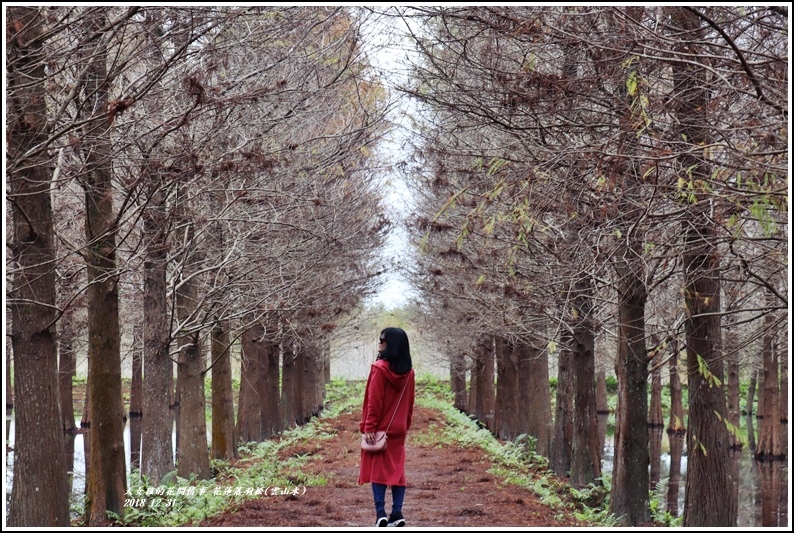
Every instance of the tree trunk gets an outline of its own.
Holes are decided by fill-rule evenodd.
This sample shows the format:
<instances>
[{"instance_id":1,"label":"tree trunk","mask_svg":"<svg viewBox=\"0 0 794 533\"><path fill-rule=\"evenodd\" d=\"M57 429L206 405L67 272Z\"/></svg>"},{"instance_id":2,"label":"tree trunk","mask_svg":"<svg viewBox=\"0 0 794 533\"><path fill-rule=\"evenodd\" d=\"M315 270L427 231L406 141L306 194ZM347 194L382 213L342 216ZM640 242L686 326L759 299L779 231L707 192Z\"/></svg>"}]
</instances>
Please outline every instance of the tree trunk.
<instances>
[{"instance_id":1,"label":"tree trunk","mask_svg":"<svg viewBox=\"0 0 794 533\"><path fill-rule=\"evenodd\" d=\"M573 451L574 428L575 388L573 340L573 332L568 330L563 330L561 337L561 349L558 361L558 368L553 445L550 456L550 467L558 476L566 476L570 474ZM577 50L575 46L566 46L563 50L562 74L564 79L573 81L577 78L578 68Z\"/></svg>"},{"instance_id":2,"label":"tree trunk","mask_svg":"<svg viewBox=\"0 0 794 533\"><path fill-rule=\"evenodd\" d=\"M614 366L617 382L617 393L615 415L615 427L613 439L613 469L612 476L613 480L618 479L623 479L625 476L623 461L618 461L617 458L618 443L622 442L621 432L624 425L623 421L627 416L625 408L627 393L627 386L625 376L625 367L624 360L626 359L628 351L628 339L624 338L620 333L620 325L618 325L617 340L617 348ZM620 503L624 508L627 504L624 491L620 491L621 500ZM610 501L610 511L615 505L614 501ZM615 493L614 485L612 491L612 493Z\"/></svg>"},{"instance_id":3,"label":"tree trunk","mask_svg":"<svg viewBox=\"0 0 794 533\"><path fill-rule=\"evenodd\" d=\"M180 340L180 347L177 374L177 386L179 398L179 423L180 437L177 447L177 474L184 478L209 479L211 475L207 442L205 410L204 375L204 367L198 331L183 336Z\"/></svg>"},{"instance_id":4,"label":"tree trunk","mask_svg":"<svg viewBox=\"0 0 794 533\"><path fill-rule=\"evenodd\" d=\"M299 377L299 384L296 388L296 399L300 398L299 403L300 407L299 412L300 425L304 425L311 419L312 413L315 385L313 377L312 358L314 357L311 345L302 344L300 352L300 358L298 367Z\"/></svg>"},{"instance_id":5,"label":"tree trunk","mask_svg":"<svg viewBox=\"0 0 794 533\"><path fill-rule=\"evenodd\" d=\"M58 339L59 357L59 390L61 419L64 432L71 434L76 431L73 391L73 378L76 374L75 341L76 337L74 319L74 309L68 308L61 317L61 331Z\"/></svg>"},{"instance_id":6,"label":"tree trunk","mask_svg":"<svg viewBox=\"0 0 794 533\"><path fill-rule=\"evenodd\" d=\"M762 349L758 357L758 365L761 369L761 381L756 383L756 391L757 401L755 411L755 421L756 433L760 436L763 430L764 418L764 414L766 410L764 403L763 371L763 358L764 354Z\"/></svg>"},{"instance_id":7,"label":"tree trunk","mask_svg":"<svg viewBox=\"0 0 794 533\"><path fill-rule=\"evenodd\" d=\"M173 401L172 406L174 419L175 445L175 466L176 464L176 460L178 456L180 445L180 434L181 430L180 413L181 412L180 405L181 391L179 377L179 352L177 352L177 379L175 385L175 389L173 392Z\"/></svg>"},{"instance_id":8,"label":"tree trunk","mask_svg":"<svg viewBox=\"0 0 794 533\"><path fill-rule=\"evenodd\" d=\"M530 411L533 407L530 402L530 392L535 383L533 382L529 360L531 356L531 349L526 339L516 339L514 350L516 361L517 373L516 371L517 381L516 388L518 389L515 431L516 435L529 434L529 423Z\"/></svg>"},{"instance_id":9,"label":"tree trunk","mask_svg":"<svg viewBox=\"0 0 794 533\"><path fill-rule=\"evenodd\" d=\"M664 428L662 401L662 373L661 356L654 357L652 362L653 366L651 374L651 399L650 408L648 412L648 428Z\"/></svg>"},{"instance_id":10,"label":"tree trunk","mask_svg":"<svg viewBox=\"0 0 794 533\"><path fill-rule=\"evenodd\" d=\"M142 341L141 325L135 325L133 329L132 370L130 389L130 399L128 415L130 431L130 460L132 468L139 471L141 467L141 460L142 416L142 355L141 351Z\"/></svg>"},{"instance_id":11,"label":"tree trunk","mask_svg":"<svg viewBox=\"0 0 794 533\"><path fill-rule=\"evenodd\" d=\"M788 357L784 356L780 361L780 411L779 416L782 434L787 436L788 411L789 407L788 364ZM788 452L787 439L783 439L782 445L784 446L783 453L785 456ZM785 350L781 352L785 354Z\"/></svg>"},{"instance_id":12,"label":"tree trunk","mask_svg":"<svg viewBox=\"0 0 794 533\"><path fill-rule=\"evenodd\" d=\"M746 426L748 437L748 447L754 454L757 447L756 448L753 418L753 408L755 397L757 382L757 370L753 369L750 378L745 410L746 422Z\"/></svg>"},{"instance_id":13,"label":"tree trunk","mask_svg":"<svg viewBox=\"0 0 794 533\"><path fill-rule=\"evenodd\" d=\"M729 461L731 440L724 422L726 415L724 391L720 384L725 382L720 348L719 297L719 283L716 251L713 243L714 233L707 221L699 223L695 220L686 233L687 248L684 258L686 270L686 305L689 312L686 322L687 344L687 363L689 394L688 460L684 522L685 527L729 527L737 511L728 494L714 491L713 487L728 487L730 482Z\"/></svg>"},{"instance_id":14,"label":"tree trunk","mask_svg":"<svg viewBox=\"0 0 794 533\"><path fill-rule=\"evenodd\" d=\"M6 450L6 462L9 449L9 444L10 427L13 411L13 382L11 374L12 360L12 329L9 324L7 328L6 349L6 369L5 373L6 393Z\"/></svg>"},{"instance_id":15,"label":"tree trunk","mask_svg":"<svg viewBox=\"0 0 794 533\"><path fill-rule=\"evenodd\" d=\"M87 482L90 478L91 454L91 439L90 435L91 423L91 414L92 408L90 400L90 392L91 384L87 380L86 385L85 398L82 415L80 423L80 428L83 433L83 447L85 471L85 478L86 482L84 488L84 493L88 495L88 484Z\"/></svg>"},{"instance_id":16,"label":"tree trunk","mask_svg":"<svg viewBox=\"0 0 794 533\"><path fill-rule=\"evenodd\" d=\"M256 391L258 395L258 405L259 421L257 426L260 432L257 440L263 441L273 435L270 431L270 427L272 423L269 419L271 398L268 394L271 389L271 382L274 376L269 372L270 368L271 351L274 349L272 342L265 337L266 328L259 327L257 331L260 336L254 341L253 345L255 348L253 364L254 373L257 377L256 387ZM274 377L278 378L278 372Z\"/></svg>"},{"instance_id":17,"label":"tree trunk","mask_svg":"<svg viewBox=\"0 0 794 533\"><path fill-rule=\"evenodd\" d=\"M108 107L108 94L110 87L107 72L108 53L103 30L107 24L106 12L102 9L91 11L85 20L85 31L90 37L87 43L84 93L86 98L83 108L95 111L86 124L81 145L85 160L85 170L81 180L85 193L86 220L85 227L87 245L84 254L87 262L88 300L88 374L90 402L92 406L90 435L91 445L90 475L87 482L86 518L90 527L108 524L108 512L122 515L126 488L126 470L123 433L124 429L124 409L122 395L118 283L119 275L116 266L116 216L113 205L112 165L110 127L105 111Z\"/></svg>"},{"instance_id":18,"label":"tree trunk","mask_svg":"<svg viewBox=\"0 0 794 533\"><path fill-rule=\"evenodd\" d=\"M321 370L321 355L317 344L313 343L307 354L304 371L305 377L308 381L308 386L306 387L307 413L309 420L318 415L322 406L322 402L318 403L318 398L321 398L321 388L322 382L320 370Z\"/></svg>"},{"instance_id":19,"label":"tree trunk","mask_svg":"<svg viewBox=\"0 0 794 533\"><path fill-rule=\"evenodd\" d=\"M24 157L24 153L46 140L45 67L41 49L44 18L39 8L9 7L7 13L7 96L8 160L13 162L7 176L12 208L13 238L11 249L15 271L10 299L16 409L13 483L9 505L8 525L15 527L65 527L69 525L69 504L63 434L59 403L58 364L56 339L55 274L51 199L49 190L51 171L45 149L38 156Z\"/></svg>"},{"instance_id":20,"label":"tree trunk","mask_svg":"<svg viewBox=\"0 0 794 533\"><path fill-rule=\"evenodd\" d=\"M137 476L140 472L141 466L141 453L142 431L142 420L140 416L138 416L129 419L129 427L131 446L130 464L131 470L135 471Z\"/></svg>"},{"instance_id":21,"label":"tree trunk","mask_svg":"<svg viewBox=\"0 0 794 533\"><path fill-rule=\"evenodd\" d=\"M309 389L309 407L308 414L309 418L314 417L319 415L323 408L324 386L322 371L322 353L320 349L314 349L307 359L306 364L307 376L310 381Z\"/></svg>"},{"instance_id":22,"label":"tree trunk","mask_svg":"<svg viewBox=\"0 0 794 533\"><path fill-rule=\"evenodd\" d=\"M714 224L709 215L710 205L706 198L700 197L689 205L683 230L684 297L687 314L685 320L689 402L689 420L687 436L688 459L684 516L684 527L729 527L735 520L737 509L728 491L713 488L730 486L730 439L724 421L727 415L723 388L724 378L721 348L719 255L717 250ZM707 113L709 106L706 70L690 59L702 53L697 45L700 35L701 22L698 15L684 7L672 8L671 29L681 41L680 49L682 60L673 64L673 94L677 96L676 114L680 125L680 137L689 146L678 156L682 179L709 181L711 174L710 166L700 156L702 146L711 143Z\"/></svg>"},{"instance_id":23,"label":"tree trunk","mask_svg":"<svg viewBox=\"0 0 794 533\"><path fill-rule=\"evenodd\" d=\"M295 386L295 366L296 359L291 339L284 339L281 343L283 359L282 368L282 381L280 394L281 402L281 416L283 429L289 429L295 426L294 388Z\"/></svg>"},{"instance_id":24,"label":"tree trunk","mask_svg":"<svg viewBox=\"0 0 794 533\"><path fill-rule=\"evenodd\" d=\"M243 442L253 442L260 441L261 437L260 391L259 386L261 382L258 359L258 348L256 342L262 335L261 326L255 326L243 333L242 338L240 390L238 400L238 415L236 429L237 436Z\"/></svg>"},{"instance_id":25,"label":"tree trunk","mask_svg":"<svg viewBox=\"0 0 794 533\"><path fill-rule=\"evenodd\" d=\"M64 450L67 474L67 493L70 495L73 489L75 454L76 431L65 434L64 443Z\"/></svg>"},{"instance_id":26,"label":"tree trunk","mask_svg":"<svg viewBox=\"0 0 794 533\"><path fill-rule=\"evenodd\" d=\"M548 352L537 348L533 343L529 343L527 353L530 379L529 386L528 421L528 433L536 439L536 452L545 457L549 456L551 441L551 398L549 385Z\"/></svg>"},{"instance_id":27,"label":"tree trunk","mask_svg":"<svg viewBox=\"0 0 794 533\"><path fill-rule=\"evenodd\" d=\"M614 464L610 511L620 517L622 525L635 526L646 523L650 517L648 489L649 485L648 398L648 361L645 338L646 334L645 307L647 296L644 250L645 233L644 214L647 204L646 186L642 174L639 140L635 110L644 90L641 85L631 95L625 82L615 86L623 112L620 118L620 156L614 163L613 178L620 188L615 208L618 213L618 230L622 237L617 241L613 264L617 280L618 334L623 350L620 359L619 415L617 421ZM627 7L627 18L638 20L644 19L642 6ZM636 45L629 36L625 41L615 44L626 51L626 57L632 57L631 49ZM620 77L638 74L627 60L618 72Z\"/></svg>"},{"instance_id":28,"label":"tree trunk","mask_svg":"<svg viewBox=\"0 0 794 533\"><path fill-rule=\"evenodd\" d=\"M330 339L326 338L324 342L323 349L323 369L324 383L327 385L331 383L331 348ZM324 389L323 399L325 398L325 394L326 390Z\"/></svg>"},{"instance_id":29,"label":"tree trunk","mask_svg":"<svg viewBox=\"0 0 794 533\"><path fill-rule=\"evenodd\" d=\"M742 443L739 432L740 426L740 391L739 368L738 334L732 327L725 332L727 367L728 374L727 387L728 392L727 397L728 420L730 427L731 448L737 450L742 448Z\"/></svg>"},{"instance_id":30,"label":"tree trunk","mask_svg":"<svg viewBox=\"0 0 794 533\"><path fill-rule=\"evenodd\" d=\"M266 401L262 404L262 408L267 415L266 435L277 435L283 428L281 416L280 385L280 347L279 343L269 339L269 346L266 371L268 376L265 392L266 396Z\"/></svg>"},{"instance_id":31,"label":"tree trunk","mask_svg":"<svg viewBox=\"0 0 794 533\"><path fill-rule=\"evenodd\" d=\"M596 372L596 408L598 414L609 414L608 399L608 394L606 382L606 373L603 369Z\"/></svg>"},{"instance_id":32,"label":"tree trunk","mask_svg":"<svg viewBox=\"0 0 794 533\"><path fill-rule=\"evenodd\" d=\"M572 485L582 487L591 483L600 484L601 469L598 442L595 388L595 365L594 352L595 340L592 321L592 289L589 283L582 281L577 283L574 301L579 317L574 327L573 338L574 344L573 355L574 399L573 434L570 479Z\"/></svg>"},{"instance_id":33,"label":"tree trunk","mask_svg":"<svg viewBox=\"0 0 794 533\"><path fill-rule=\"evenodd\" d=\"M683 453L685 434L684 432L671 432L668 427L668 437L670 448L670 466L667 499L667 510L673 517L679 517L679 503L681 470L681 461Z\"/></svg>"},{"instance_id":34,"label":"tree trunk","mask_svg":"<svg viewBox=\"0 0 794 533\"><path fill-rule=\"evenodd\" d=\"M513 440L518 434L517 416L519 407L518 400L519 393L518 384L518 355L512 342L497 338L496 342L497 374L497 384L495 422L495 435L499 438Z\"/></svg>"},{"instance_id":35,"label":"tree trunk","mask_svg":"<svg viewBox=\"0 0 794 533\"><path fill-rule=\"evenodd\" d=\"M764 320L765 330L763 339L764 343L762 351L763 369L763 423L759 433L756 457L761 460L781 459L783 456L781 439L782 435L782 428L780 422L780 397L779 374L778 352L774 335L775 317L773 313L767 313ZM774 306L773 296L767 290L767 306Z\"/></svg>"},{"instance_id":36,"label":"tree trunk","mask_svg":"<svg viewBox=\"0 0 794 533\"><path fill-rule=\"evenodd\" d=\"M454 398L454 407L459 410L465 412L466 410L466 371L465 360L457 354L450 356L450 366L451 388Z\"/></svg>"},{"instance_id":37,"label":"tree trunk","mask_svg":"<svg viewBox=\"0 0 794 533\"><path fill-rule=\"evenodd\" d=\"M322 396L320 388L322 384L319 371L319 357L314 343L303 345L300 350L300 354L297 367L299 375L299 383L296 389L296 402L299 402L300 407L299 412L299 420L301 425L308 423L311 418L319 414L322 404L321 399L318 405L318 399Z\"/></svg>"},{"instance_id":38,"label":"tree trunk","mask_svg":"<svg viewBox=\"0 0 794 533\"><path fill-rule=\"evenodd\" d=\"M476 353L473 353L469 363L469 372L470 376L469 387L467 402L467 414L476 416L476 408L478 387L477 382L481 373L480 362L477 358Z\"/></svg>"},{"instance_id":39,"label":"tree trunk","mask_svg":"<svg viewBox=\"0 0 794 533\"><path fill-rule=\"evenodd\" d=\"M599 370L596 375L596 403L598 422L598 439L599 443L598 448L601 459L603 459L604 449L606 441L606 433L609 415L608 398L606 379L606 374L604 370Z\"/></svg>"},{"instance_id":40,"label":"tree trunk","mask_svg":"<svg viewBox=\"0 0 794 533\"><path fill-rule=\"evenodd\" d=\"M231 363L231 350L229 334L229 322L224 320L216 322L212 330L211 351L211 385L212 389L211 408L212 437L211 450L211 458L228 460L238 457L235 434Z\"/></svg>"},{"instance_id":41,"label":"tree trunk","mask_svg":"<svg viewBox=\"0 0 794 533\"><path fill-rule=\"evenodd\" d=\"M664 428L662 405L662 393L661 356L658 350L651 363L653 367L651 374L651 402L648 414L648 426L650 473L650 490L654 491L660 480L661 470L661 452L662 436Z\"/></svg>"},{"instance_id":42,"label":"tree trunk","mask_svg":"<svg viewBox=\"0 0 794 533\"><path fill-rule=\"evenodd\" d=\"M306 377L305 372L307 354L305 345L294 342L294 366L293 379L291 391L293 406L293 420L296 425L300 426L305 424L308 420L306 414L307 408L304 402L306 400L304 392L309 386L305 381Z\"/></svg>"},{"instance_id":43,"label":"tree trunk","mask_svg":"<svg viewBox=\"0 0 794 533\"><path fill-rule=\"evenodd\" d=\"M471 410L469 414L474 415L478 422L484 426L486 421L482 419L483 401L480 395L483 390L482 382L485 380L485 361L482 356L480 343L483 337L478 337L472 353L471 364L471 393L469 397L470 402L469 406Z\"/></svg>"},{"instance_id":44,"label":"tree trunk","mask_svg":"<svg viewBox=\"0 0 794 533\"><path fill-rule=\"evenodd\" d=\"M177 370L177 392L179 406L177 452L177 471L179 476L184 478L209 479L211 475L207 442L205 409L204 372L204 359L200 342L200 331L194 331L182 335L179 339L179 356ZM187 330L196 312L198 303L198 280L194 277L190 277L199 261L199 255L189 249L193 240L193 228L191 224L188 228L187 242L188 248L185 252L188 256L182 274L186 279L176 293L176 308L180 324Z\"/></svg>"},{"instance_id":45,"label":"tree trunk","mask_svg":"<svg viewBox=\"0 0 794 533\"><path fill-rule=\"evenodd\" d=\"M477 362L477 369L478 375L476 383L477 392L476 393L475 416L488 430L493 430L493 412L495 400L494 379L494 358L491 337L481 335L478 339L475 348L475 359Z\"/></svg>"},{"instance_id":46,"label":"tree trunk","mask_svg":"<svg viewBox=\"0 0 794 533\"><path fill-rule=\"evenodd\" d=\"M667 429L668 435L675 434L685 435L686 431L684 422L683 399L678 365L679 357L678 339L671 339L670 344L670 348L671 352L669 364L669 383L671 403L670 416Z\"/></svg>"},{"instance_id":47,"label":"tree trunk","mask_svg":"<svg viewBox=\"0 0 794 533\"><path fill-rule=\"evenodd\" d=\"M648 405L647 390L648 368L645 340L645 319L644 310L646 298L645 285L635 269L625 268L619 284L618 299L619 342L622 348L618 363L621 367L619 373L619 412L615 441L615 453L610 511L621 518L621 524L634 526L646 523L650 520L649 495L649 447L647 429Z\"/></svg>"},{"instance_id":48,"label":"tree trunk","mask_svg":"<svg viewBox=\"0 0 794 533\"><path fill-rule=\"evenodd\" d=\"M306 375L311 380L308 388L309 394L309 398L308 413L309 419L319 415L322 408L322 396L323 384L321 370L321 352L315 347L310 353L306 361Z\"/></svg>"},{"instance_id":49,"label":"tree trunk","mask_svg":"<svg viewBox=\"0 0 794 533\"><path fill-rule=\"evenodd\" d=\"M655 491L661 478L661 462L663 427L649 427L648 430L650 464L649 477L649 487L651 491Z\"/></svg>"},{"instance_id":50,"label":"tree trunk","mask_svg":"<svg viewBox=\"0 0 794 533\"><path fill-rule=\"evenodd\" d=\"M171 354L172 339L170 308L167 289L168 238L170 231L169 202L168 198L171 190L181 178L177 169L166 170L161 151L157 156L143 160L141 166L141 178L145 201L142 214L145 254L143 264L144 359L143 363L145 386L143 391L142 446L142 473L152 485L158 485L165 475L175 470L174 441L179 439L178 424L179 410L174 381L174 359ZM180 21L164 21L157 17L148 17L142 22L147 25L149 38L155 40L157 35L172 34L176 36L172 42L173 49L180 49L183 45L181 32L171 32L163 26ZM149 48L152 53L140 57L144 69L156 69L160 63L160 44ZM145 107L149 116L154 116L162 110L156 100L144 99L137 104Z\"/></svg>"},{"instance_id":51,"label":"tree trunk","mask_svg":"<svg viewBox=\"0 0 794 533\"><path fill-rule=\"evenodd\" d=\"M173 361L170 355L171 335L169 325L166 273L167 254L166 235L165 193L159 180L147 174L149 200L142 214L146 253L143 264L143 351L143 368L145 383L143 390L142 447L142 474L153 485L159 485L164 476L174 470L174 458L173 441L175 406L172 406L173 382Z\"/></svg>"},{"instance_id":52,"label":"tree trunk","mask_svg":"<svg viewBox=\"0 0 794 533\"><path fill-rule=\"evenodd\" d=\"M570 348L573 341L572 336L566 332L561 339L561 349L559 353L553 443L549 459L550 467L558 476L568 477L570 471L573 441L573 417L574 395L573 354Z\"/></svg>"}]
</instances>

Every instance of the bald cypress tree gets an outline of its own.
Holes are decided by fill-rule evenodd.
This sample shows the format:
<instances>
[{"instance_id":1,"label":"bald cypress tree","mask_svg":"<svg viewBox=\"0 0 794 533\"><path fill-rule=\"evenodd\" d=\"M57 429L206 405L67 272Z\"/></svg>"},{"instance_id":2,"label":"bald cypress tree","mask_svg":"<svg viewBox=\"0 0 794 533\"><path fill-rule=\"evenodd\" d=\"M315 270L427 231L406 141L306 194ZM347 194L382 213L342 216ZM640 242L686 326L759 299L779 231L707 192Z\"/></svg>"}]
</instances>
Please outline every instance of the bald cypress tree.
<instances>
[{"instance_id":1,"label":"bald cypress tree","mask_svg":"<svg viewBox=\"0 0 794 533\"><path fill-rule=\"evenodd\" d=\"M16 407L14 477L7 524L16 527L63 527L69 525L69 509L66 464L63 449L63 431L60 418L56 335L55 278L52 209L50 194L51 165L46 151L39 146L48 135L45 99L45 63L42 55L44 24L43 12L39 8L9 7L7 14L6 36L8 69L7 73L8 181L13 223L11 251L14 259L13 284L9 299L12 321L12 337Z\"/></svg>"}]
</instances>

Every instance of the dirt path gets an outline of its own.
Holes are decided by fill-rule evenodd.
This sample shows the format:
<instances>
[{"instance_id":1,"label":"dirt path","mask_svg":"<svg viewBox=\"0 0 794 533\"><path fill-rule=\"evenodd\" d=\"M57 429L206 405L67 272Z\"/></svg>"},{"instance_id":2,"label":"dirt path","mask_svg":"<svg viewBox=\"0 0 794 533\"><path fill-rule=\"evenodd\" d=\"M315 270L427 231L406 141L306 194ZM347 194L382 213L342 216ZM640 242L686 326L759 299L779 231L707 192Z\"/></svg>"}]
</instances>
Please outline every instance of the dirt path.
<instances>
[{"instance_id":1,"label":"dirt path","mask_svg":"<svg viewBox=\"0 0 794 533\"><path fill-rule=\"evenodd\" d=\"M488 472L491 463L479 448L437 448L418 444L416 437L441 421L437 412L417 406L414 416L414 423L406 444L406 476L408 485L403 511L408 527L579 527L587 525L574 519L570 514L551 509L540 502L537 496L516 486L503 483ZM325 421L337 431L337 436L317 446L292 447L286 454L310 454L314 457L304 468L308 471L320 473L329 480L326 486L310 486L300 495L269 495L244 503L239 509L204 521L201 525L213 527L241 526L258 527L346 527L373 526L375 517L370 484L358 486L359 450L358 413ZM388 490L386 499L388 512L392 496ZM303 486L292 487L303 492Z\"/></svg>"}]
</instances>

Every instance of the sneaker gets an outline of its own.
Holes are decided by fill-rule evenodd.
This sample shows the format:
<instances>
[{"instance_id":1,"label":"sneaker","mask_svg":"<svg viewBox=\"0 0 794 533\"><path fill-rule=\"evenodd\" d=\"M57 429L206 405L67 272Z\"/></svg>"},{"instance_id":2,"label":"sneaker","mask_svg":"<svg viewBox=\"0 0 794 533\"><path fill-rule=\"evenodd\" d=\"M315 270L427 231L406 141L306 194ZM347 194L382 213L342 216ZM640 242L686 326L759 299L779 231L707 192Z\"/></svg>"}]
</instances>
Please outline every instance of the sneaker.
<instances>
[{"instance_id":1,"label":"sneaker","mask_svg":"<svg viewBox=\"0 0 794 533\"><path fill-rule=\"evenodd\" d=\"M376 520L375 527L387 527L388 523L387 517L385 513L385 512L381 513L378 513L377 519Z\"/></svg>"},{"instance_id":2,"label":"sneaker","mask_svg":"<svg viewBox=\"0 0 794 533\"><path fill-rule=\"evenodd\" d=\"M404 518L401 513L393 513L389 515L387 526L390 527L404 527L406 523Z\"/></svg>"}]
</instances>

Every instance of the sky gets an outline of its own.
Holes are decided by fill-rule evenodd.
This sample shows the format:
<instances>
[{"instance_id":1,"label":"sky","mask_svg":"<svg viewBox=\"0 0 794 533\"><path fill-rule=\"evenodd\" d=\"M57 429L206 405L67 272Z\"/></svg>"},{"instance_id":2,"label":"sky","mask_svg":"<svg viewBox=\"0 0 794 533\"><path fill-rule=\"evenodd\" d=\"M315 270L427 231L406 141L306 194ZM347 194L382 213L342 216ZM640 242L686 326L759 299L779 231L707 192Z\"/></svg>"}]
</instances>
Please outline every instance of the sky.
<instances>
[{"instance_id":1,"label":"sky","mask_svg":"<svg viewBox=\"0 0 794 533\"><path fill-rule=\"evenodd\" d=\"M389 270L385 276L381 287L371 301L375 304L381 304L388 309L394 309L406 305L412 297L417 296L417 292L403 274L391 267L409 261L413 248L408 234L401 225L413 206L412 192L397 171L393 169L384 179L384 190L388 215L395 226L386 239L383 251L384 264ZM392 37L395 29L400 30L393 25L394 19L385 24L377 18L365 26L366 44L364 44L379 75L389 87L392 98L397 99L397 104L391 114L390 119L396 126L383 141L381 151L391 164L386 168L394 168L409 156L402 148L406 136L410 134L407 118L411 113L410 102L391 88L399 82L399 74L404 68L400 66L399 59L405 52L405 48L396 46Z\"/></svg>"}]
</instances>

